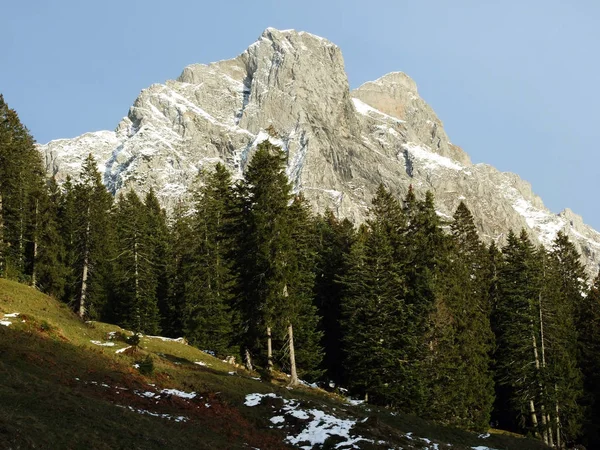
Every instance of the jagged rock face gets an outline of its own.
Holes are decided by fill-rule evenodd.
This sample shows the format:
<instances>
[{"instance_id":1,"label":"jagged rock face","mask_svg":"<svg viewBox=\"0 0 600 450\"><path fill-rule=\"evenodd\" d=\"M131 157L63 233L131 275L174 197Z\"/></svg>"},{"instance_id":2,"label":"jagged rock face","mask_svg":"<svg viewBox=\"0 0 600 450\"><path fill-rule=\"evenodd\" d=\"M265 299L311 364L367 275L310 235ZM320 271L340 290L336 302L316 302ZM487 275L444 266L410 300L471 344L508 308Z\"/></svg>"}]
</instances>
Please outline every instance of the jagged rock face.
<instances>
[{"instance_id":1,"label":"jagged rock face","mask_svg":"<svg viewBox=\"0 0 600 450\"><path fill-rule=\"evenodd\" d=\"M366 218L369 201L380 182L402 197L411 185L420 193L430 190L435 194L439 215L449 218L462 199L470 207L483 239L501 241L508 230L526 228L543 244L549 245L559 230L565 231L581 252L591 275L597 271L600 257L600 235L569 210L556 215L547 210L528 184L513 174L500 172L488 165L471 163L467 154L449 141L442 124L433 111L419 96L415 82L402 72L392 73L350 91L340 48L325 39L303 32L268 29L243 53L236 58L207 65L197 64L186 67L178 80L153 85L143 91L114 131L90 133L73 139L53 141L39 148L46 158L47 171L61 180L68 175L77 176L82 162L90 151L96 157L108 188L115 194L132 188L143 194L153 187L167 209L186 196L200 168L224 162L237 178L241 176L258 143L268 139L285 150L288 156L287 172L296 190L302 190L319 213L330 207L340 216L359 222Z\"/></svg>"}]
</instances>

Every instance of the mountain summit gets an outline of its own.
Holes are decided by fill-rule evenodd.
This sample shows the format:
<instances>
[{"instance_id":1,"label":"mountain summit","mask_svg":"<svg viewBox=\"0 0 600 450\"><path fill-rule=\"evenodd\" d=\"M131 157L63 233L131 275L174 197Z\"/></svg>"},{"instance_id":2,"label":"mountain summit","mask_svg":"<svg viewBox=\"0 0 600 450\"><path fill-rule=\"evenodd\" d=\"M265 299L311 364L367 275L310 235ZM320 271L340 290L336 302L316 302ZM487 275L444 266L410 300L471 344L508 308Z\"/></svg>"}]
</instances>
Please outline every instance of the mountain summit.
<instances>
[{"instance_id":1,"label":"mountain summit","mask_svg":"<svg viewBox=\"0 0 600 450\"><path fill-rule=\"evenodd\" d=\"M47 171L59 180L78 174L83 160L90 152L97 158L106 185L115 195L132 188L141 193L154 188L163 205L170 209L187 192L200 168L223 162L238 177L242 174L257 144L267 139L283 148L288 156L287 173L296 190L302 190L318 213L330 208L340 216L361 222L366 216L370 200L380 182L402 197L411 184L419 195L430 189L435 195L439 215L450 218L461 200L471 209L483 239L501 241L508 230L525 228L544 245L550 245L559 230L563 230L576 245L592 274L597 271L600 257L600 235L569 210L553 215L527 183L513 173L503 173L486 164L472 164L465 151L451 143L440 120L418 93L416 83L403 72L391 73L350 91L341 50L328 40L309 33L269 28L239 56L207 65L195 64L186 67L178 79L144 89L114 131L93 132L71 139L55 140L39 147L45 158Z\"/></svg>"}]
</instances>

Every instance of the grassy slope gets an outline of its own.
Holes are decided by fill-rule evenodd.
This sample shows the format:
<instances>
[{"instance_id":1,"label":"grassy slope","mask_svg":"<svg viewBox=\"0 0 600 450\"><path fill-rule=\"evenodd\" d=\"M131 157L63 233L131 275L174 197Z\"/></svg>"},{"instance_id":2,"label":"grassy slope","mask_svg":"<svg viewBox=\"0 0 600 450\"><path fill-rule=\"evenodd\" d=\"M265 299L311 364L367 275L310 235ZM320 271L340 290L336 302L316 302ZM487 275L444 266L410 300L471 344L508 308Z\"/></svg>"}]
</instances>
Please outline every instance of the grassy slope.
<instances>
[{"instance_id":1,"label":"grassy slope","mask_svg":"<svg viewBox=\"0 0 600 450\"><path fill-rule=\"evenodd\" d=\"M349 406L340 399L323 391L304 388L288 390L280 383L269 384L253 379L256 375L223 362L183 343L144 337L139 351L114 352L129 345L117 338L111 348L94 345L91 340L108 342L110 332L124 332L118 326L100 323L83 323L65 306L26 286L0 279L0 320L7 314L18 312L19 317L6 319L13 323L9 326L0 326L0 448L164 449L189 448L254 448L267 449L288 448L284 443L285 436L303 423L287 424L285 430L272 429L270 420L279 404L266 402L252 409L243 405L246 394L274 392L284 399L297 398L304 407L315 407L343 418L361 419L354 431L375 441L386 440L386 446L360 442L361 448L431 448L423 442L406 437L407 432L442 443L451 443L453 448L462 449L483 445L498 449L543 449L539 443L525 439L497 434L485 439L457 430L433 425L416 418L373 408ZM157 391L164 388L174 388L199 393L196 398L188 400L165 394L148 399L134 392ZM145 377L132 365L151 354L156 364L153 375ZM186 423L139 413L130 409L187 417ZM441 444L439 448L451 448Z\"/></svg>"}]
</instances>

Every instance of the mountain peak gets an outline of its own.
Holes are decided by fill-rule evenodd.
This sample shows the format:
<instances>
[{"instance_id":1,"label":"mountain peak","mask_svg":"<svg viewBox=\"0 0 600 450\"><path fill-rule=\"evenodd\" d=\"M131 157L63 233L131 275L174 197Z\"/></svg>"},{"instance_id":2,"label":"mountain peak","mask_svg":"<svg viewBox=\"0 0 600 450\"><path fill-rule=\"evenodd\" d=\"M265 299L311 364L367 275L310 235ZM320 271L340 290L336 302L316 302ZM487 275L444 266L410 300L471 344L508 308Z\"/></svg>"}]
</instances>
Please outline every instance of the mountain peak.
<instances>
[{"instance_id":1,"label":"mountain peak","mask_svg":"<svg viewBox=\"0 0 600 450\"><path fill-rule=\"evenodd\" d=\"M451 217L461 200L471 208L482 237L489 241L503 239L509 229L527 228L542 244L549 245L560 229L567 232L585 258L591 270L595 270L600 254L600 236L570 211L559 216L547 210L528 184L515 175L502 173L484 164L473 165L465 152L451 142L434 110L419 96L416 83L404 72L392 72L350 91L341 50L326 39L302 31L267 28L255 43L237 57L208 64L194 64L186 67L178 79L144 89L115 132L92 133L70 140L55 141L40 147L45 157L48 171L62 179L68 174L76 176L85 157L92 151L103 169L104 181L114 194L133 188L143 194L153 187L163 205L169 208L185 197L200 168L222 162L239 178L242 174L258 144L267 139L279 146L287 153L287 174L296 190L302 190L318 213L330 208L339 216L361 222L367 217L369 202L381 182L399 196L404 195L411 184L420 195L429 190L435 194L438 213Z\"/></svg>"}]
</instances>

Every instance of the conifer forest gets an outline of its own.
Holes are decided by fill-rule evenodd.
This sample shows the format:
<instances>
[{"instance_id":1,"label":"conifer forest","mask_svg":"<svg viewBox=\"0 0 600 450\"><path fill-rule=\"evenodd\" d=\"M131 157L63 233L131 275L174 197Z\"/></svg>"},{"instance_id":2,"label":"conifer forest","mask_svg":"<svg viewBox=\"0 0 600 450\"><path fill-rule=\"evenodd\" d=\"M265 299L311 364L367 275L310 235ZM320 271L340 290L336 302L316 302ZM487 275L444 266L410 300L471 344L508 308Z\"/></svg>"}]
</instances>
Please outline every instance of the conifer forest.
<instances>
[{"instance_id":1,"label":"conifer forest","mask_svg":"<svg viewBox=\"0 0 600 450\"><path fill-rule=\"evenodd\" d=\"M133 191L115 198L106 190L93 155L89 155L78 178L59 183L48 177L32 136L0 95L0 276L26 283L68 305L83 320L102 320L139 333L184 338L192 345L223 358L230 357L268 376L273 369L289 373L291 385L303 380L335 389L342 387L372 403L466 430L485 431L489 426L531 435L559 449L574 442L600 442L600 278L589 280L574 245L560 231L551 248L545 248L532 241L525 230L506 230L506 240L491 244L482 242L468 207L461 202L451 220L437 215L432 193L421 197L411 190L401 199L381 184L369 207L369 220L357 225L329 211L316 216L301 192L294 192L285 172L286 153L266 141L259 145L240 180L234 180L223 164L199 173L190 201L180 202L167 216L153 190L141 197Z\"/></svg>"}]
</instances>

